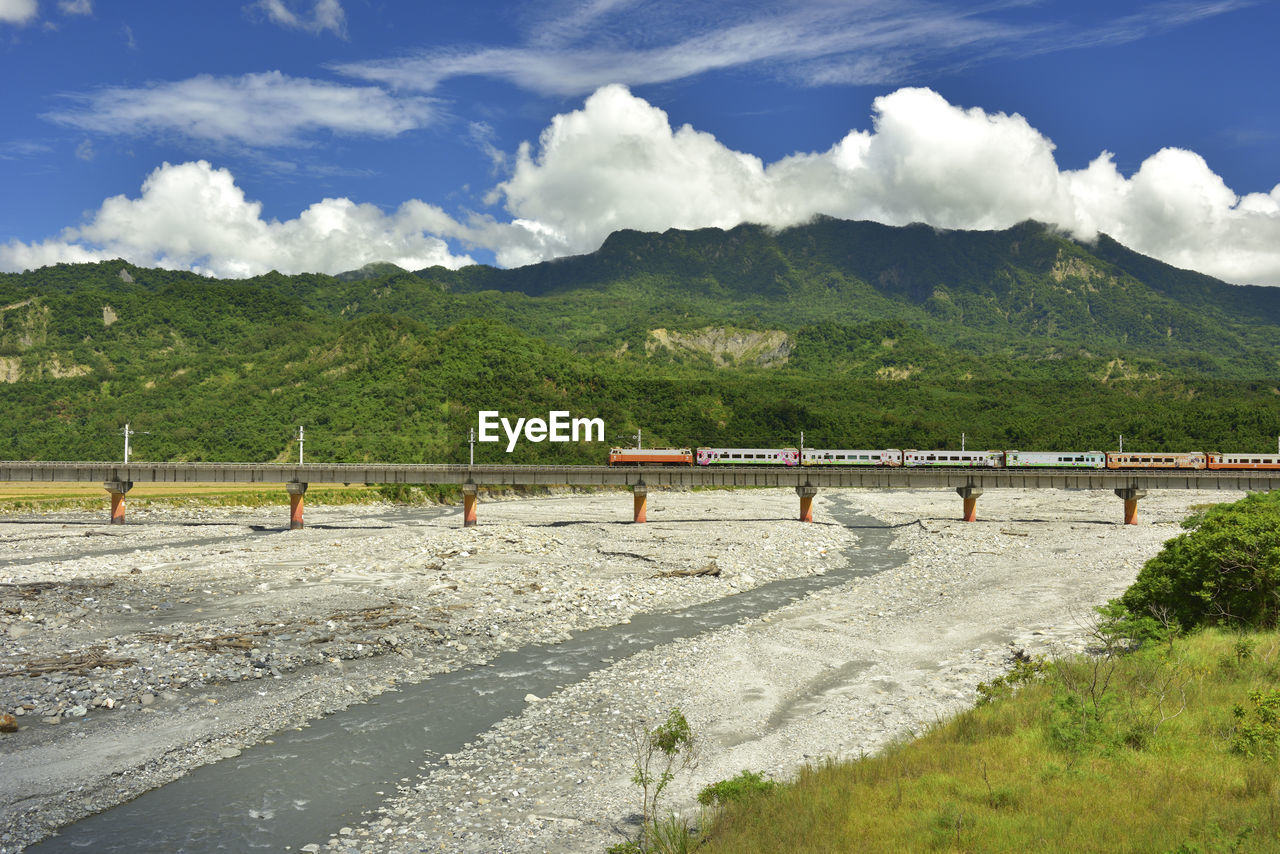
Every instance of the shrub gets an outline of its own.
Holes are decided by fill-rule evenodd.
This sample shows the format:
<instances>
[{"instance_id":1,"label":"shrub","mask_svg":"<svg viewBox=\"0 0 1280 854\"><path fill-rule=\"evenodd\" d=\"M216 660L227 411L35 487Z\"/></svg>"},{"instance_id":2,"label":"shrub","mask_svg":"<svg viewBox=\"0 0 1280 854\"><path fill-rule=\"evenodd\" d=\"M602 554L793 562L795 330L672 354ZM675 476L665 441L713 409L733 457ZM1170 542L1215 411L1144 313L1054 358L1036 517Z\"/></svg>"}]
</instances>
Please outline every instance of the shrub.
<instances>
[{"instance_id":1,"label":"shrub","mask_svg":"<svg viewBox=\"0 0 1280 854\"><path fill-rule=\"evenodd\" d=\"M1215 506L1183 523L1191 530L1166 543L1163 549L1142 568L1134 584L1117 600L1128 614L1138 619L1154 613L1165 615L1171 624L1183 629L1218 624L1257 629L1275 628L1280 610L1280 494L1255 494L1232 504Z\"/></svg>"},{"instance_id":2,"label":"shrub","mask_svg":"<svg viewBox=\"0 0 1280 854\"><path fill-rule=\"evenodd\" d=\"M699 803L705 806L722 806L727 803L743 801L751 797L769 793L777 787L776 781L766 779L764 773L744 770L736 777L711 784L703 788L698 796Z\"/></svg>"},{"instance_id":3,"label":"shrub","mask_svg":"<svg viewBox=\"0 0 1280 854\"><path fill-rule=\"evenodd\" d=\"M1280 690L1252 691L1248 696L1252 706L1251 711L1239 705L1233 708L1236 726L1231 743L1232 751L1240 755L1274 759L1280 746Z\"/></svg>"}]
</instances>

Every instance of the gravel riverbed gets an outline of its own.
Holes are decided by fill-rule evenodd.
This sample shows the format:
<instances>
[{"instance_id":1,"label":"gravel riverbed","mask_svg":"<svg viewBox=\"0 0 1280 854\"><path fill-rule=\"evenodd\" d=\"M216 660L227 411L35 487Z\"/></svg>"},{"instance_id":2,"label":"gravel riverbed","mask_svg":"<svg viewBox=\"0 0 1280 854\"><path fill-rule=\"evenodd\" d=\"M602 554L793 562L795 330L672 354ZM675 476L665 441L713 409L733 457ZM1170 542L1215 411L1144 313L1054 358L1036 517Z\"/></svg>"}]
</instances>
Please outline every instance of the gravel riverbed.
<instances>
[{"instance_id":1,"label":"gravel riverbed","mask_svg":"<svg viewBox=\"0 0 1280 854\"><path fill-rule=\"evenodd\" d=\"M534 643L554 643L582 630L730 595L779 579L827 573L853 560L871 531L834 522L856 511L888 524L905 561L878 574L855 577L766 614L627 657L545 697L528 696L525 708L413 777L387 780L383 801L363 820L316 839L295 841L294 851L487 852L598 851L632 833L637 797L629 778L634 728L679 706L701 740L701 762L671 785L669 804L687 812L700 786L750 768L783 779L804 762L868 753L973 703L976 685L1004 668L1013 648L1035 653L1081 650L1093 606L1120 593L1194 505L1237 499L1233 493L1154 492L1139 504L1140 526L1120 526L1120 502L1108 492L994 490L980 499L978 523L958 523L959 500L952 492L825 490L815 499L815 525L793 522L797 501L792 490L650 492L648 524L631 525L628 492L480 503L480 526L464 530L456 508L307 507L307 529L286 531L287 509L162 509L130 513L127 526L108 526L100 515L68 513L0 517L0 711L13 716L18 731L0 735L0 852L16 851L68 823L354 702Z\"/></svg>"}]
</instances>

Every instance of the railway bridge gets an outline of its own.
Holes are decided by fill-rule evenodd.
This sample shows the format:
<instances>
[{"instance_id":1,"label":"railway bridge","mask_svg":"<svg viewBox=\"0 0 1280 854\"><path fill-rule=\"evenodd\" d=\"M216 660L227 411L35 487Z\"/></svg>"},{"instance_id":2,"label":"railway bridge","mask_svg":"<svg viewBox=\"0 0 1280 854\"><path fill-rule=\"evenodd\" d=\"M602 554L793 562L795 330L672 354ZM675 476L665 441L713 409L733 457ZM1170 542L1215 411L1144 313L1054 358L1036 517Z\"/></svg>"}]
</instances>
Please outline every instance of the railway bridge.
<instances>
[{"instance_id":1,"label":"railway bridge","mask_svg":"<svg viewBox=\"0 0 1280 854\"><path fill-rule=\"evenodd\" d=\"M914 467L883 468L755 466L731 467L675 466L610 467L585 465L313 464L183 462L60 462L0 461L0 482L101 482L111 498L111 523L124 523L126 494L135 483L249 483L282 484L290 499L290 528L303 528L304 495L310 483L419 484L450 484L462 487L464 525L476 525L479 486L519 485L617 486L630 489L633 495L633 522L645 523L649 487L735 486L794 488L800 501L799 521L812 521L812 501L819 488L953 488L962 500L962 520L975 522L977 498L987 489L1048 489L1111 490L1124 502L1124 523L1136 524L1137 503L1151 489L1187 489L1269 491L1280 487L1280 470L1082 470Z\"/></svg>"}]
</instances>

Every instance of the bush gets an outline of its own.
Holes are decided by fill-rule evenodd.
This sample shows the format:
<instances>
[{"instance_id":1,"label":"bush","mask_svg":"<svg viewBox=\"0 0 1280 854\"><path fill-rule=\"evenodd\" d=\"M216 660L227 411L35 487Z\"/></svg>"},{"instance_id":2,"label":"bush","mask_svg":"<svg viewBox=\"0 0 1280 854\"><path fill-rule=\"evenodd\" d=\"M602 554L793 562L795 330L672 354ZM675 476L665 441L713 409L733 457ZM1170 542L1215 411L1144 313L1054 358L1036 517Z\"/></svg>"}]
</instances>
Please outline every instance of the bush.
<instances>
[{"instance_id":1,"label":"bush","mask_svg":"<svg viewBox=\"0 0 1280 854\"><path fill-rule=\"evenodd\" d=\"M705 806L717 805L721 806L727 803L743 801L750 797L768 793L774 790L778 785L775 781L766 779L764 773L744 770L738 776L711 784L703 788L698 796L698 802Z\"/></svg>"},{"instance_id":2,"label":"bush","mask_svg":"<svg viewBox=\"0 0 1280 854\"><path fill-rule=\"evenodd\" d=\"M1144 565L1133 585L1118 600L1124 611L1138 619L1156 613L1180 629L1211 625L1227 625L1258 630L1275 628L1280 610L1280 494L1253 494L1235 503L1213 507L1183 523L1191 530L1166 543L1162 551Z\"/></svg>"},{"instance_id":3,"label":"bush","mask_svg":"<svg viewBox=\"0 0 1280 854\"><path fill-rule=\"evenodd\" d=\"M1251 711L1240 705L1233 707L1233 716L1237 721L1231 744L1232 751L1243 756L1259 756L1269 759L1275 759L1280 748L1280 690L1261 691L1256 690L1249 693L1249 699L1252 704Z\"/></svg>"}]
</instances>

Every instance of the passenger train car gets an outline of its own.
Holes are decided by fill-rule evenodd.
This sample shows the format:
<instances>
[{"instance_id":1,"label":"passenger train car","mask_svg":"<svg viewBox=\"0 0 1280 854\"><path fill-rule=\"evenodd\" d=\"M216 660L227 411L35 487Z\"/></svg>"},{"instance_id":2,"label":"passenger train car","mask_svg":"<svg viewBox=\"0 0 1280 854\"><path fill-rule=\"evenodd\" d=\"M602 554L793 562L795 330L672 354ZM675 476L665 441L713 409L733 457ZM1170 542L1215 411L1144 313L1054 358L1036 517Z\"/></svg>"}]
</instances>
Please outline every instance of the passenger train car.
<instances>
[{"instance_id":1,"label":"passenger train car","mask_svg":"<svg viewBox=\"0 0 1280 854\"><path fill-rule=\"evenodd\" d=\"M1197 452L1185 453L1129 453L1108 453L1106 465L1108 469L1135 469L1158 468L1203 469L1207 467L1206 454Z\"/></svg>"},{"instance_id":2,"label":"passenger train car","mask_svg":"<svg viewBox=\"0 0 1280 854\"><path fill-rule=\"evenodd\" d=\"M902 465L902 452L896 449L874 450L829 450L805 448L801 453L801 466L882 466L893 467Z\"/></svg>"},{"instance_id":3,"label":"passenger train car","mask_svg":"<svg viewBox=\"0 0 1280 854\"><path fill-rule=\"evenodd\" d=\"M1034 452L1010 450L1005 452L1004 466L1010 468L1103 468L1106 464L1106 454L1097 451L1083 452Z\"/></svg>"},{"instance_id":4,"label":"passenger train car","mask_svg":"<svg viewBox=\"0 0 1280 854\"><path fill-rule=\"evenodd\" d=\"M1193 469L1280 470L1280 454L1234 454L1191 452L1107 452L991 450L984 451L875 449L717 448L701 447L694 451L688 448L611 449L608 465L726 466L915 467L1098 469Z\"/></svg>"},{"instance_id":5,"label":"passenger train car","mask_svg":"<svg viewBox=\"0 0 1280 854\"><path fill-rule=\"evenodd\" d=\"M704 466L711 465L775 465L796 466L800 464L800 452L794 448L773 448L769 449L753 448L697 448L696 464Z\"/></svg>"},{"instance_id":6,"label":"passenger train car","mask_svg":"<svg viewBox=\"0 0 1280 854\"><path fill-rule=\"evenodd\" d=\"M1206 465L1208 469L1280 469L1280 454L1232 454L1208 453Z\"/></svg>"},{"instance_id":7,"label":"passenger train car","mask_svg":"<svg viewBox=\"0 0 1280 854\"><path fill-rule=\"evenodd\" d=\"M1004 452L995 451L934 450L930 451L908 450L902 453L903 465L909 467L1002 467L1004 463Z\"/></svg>"}]
</instances>

